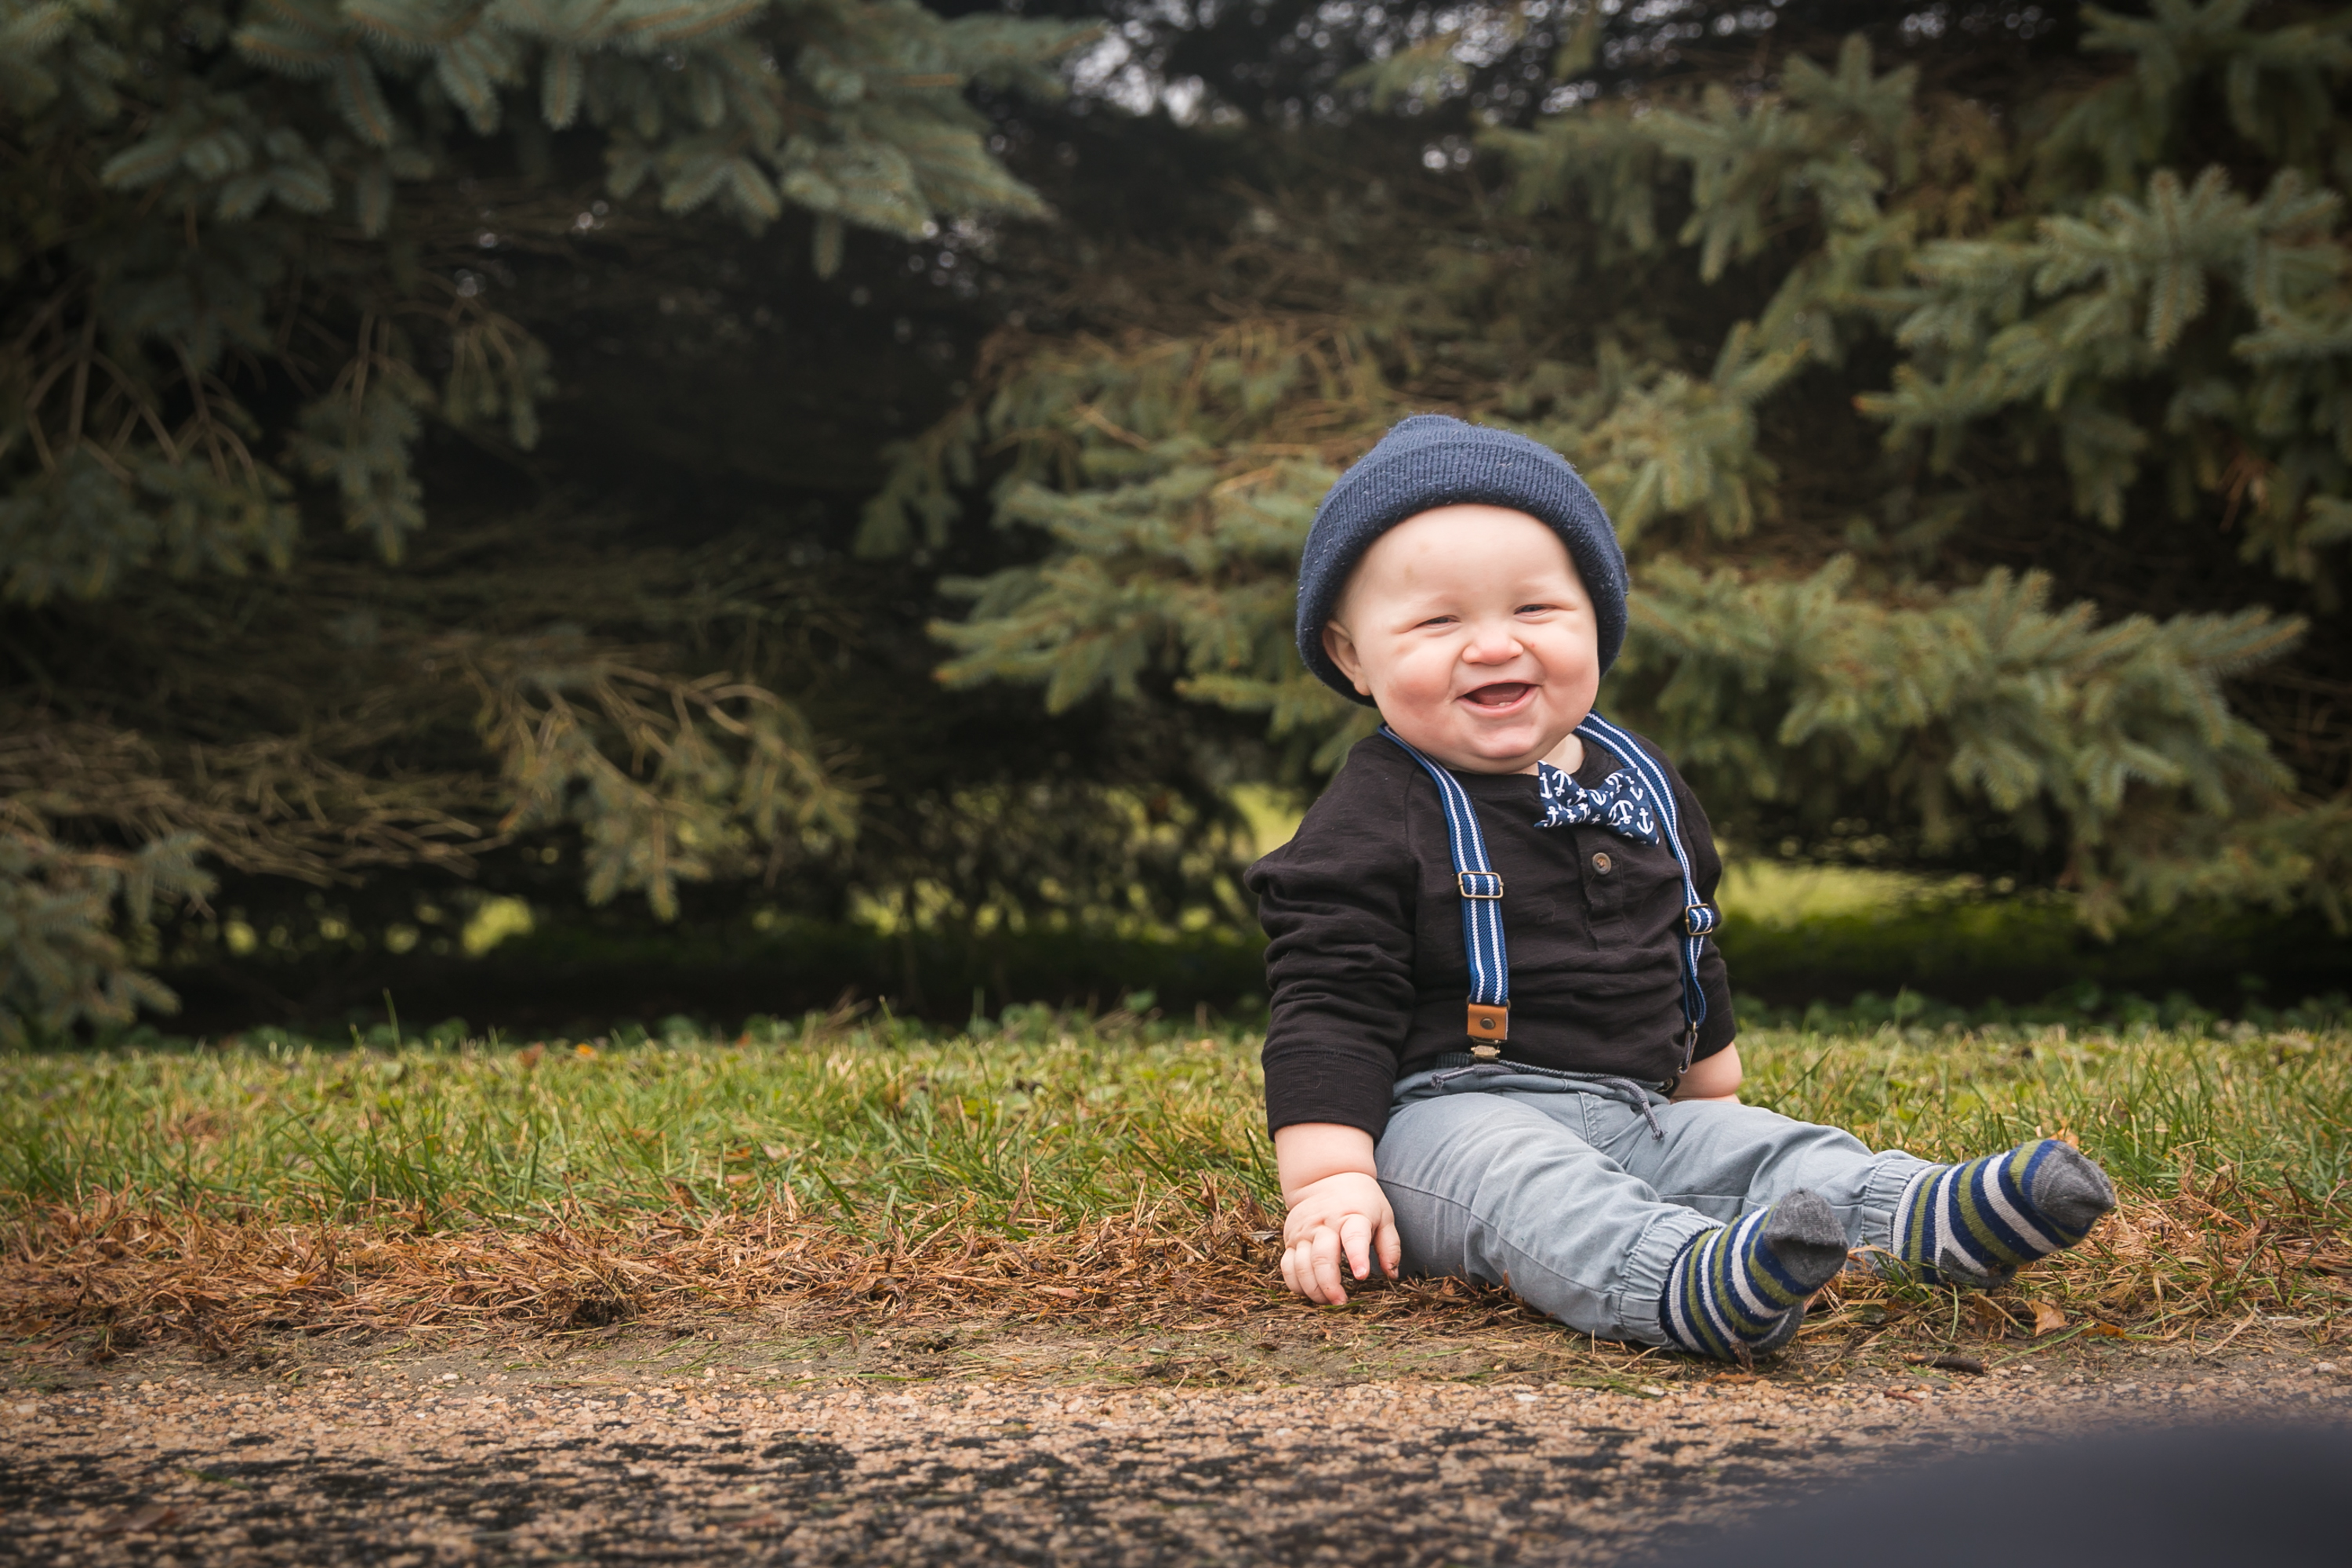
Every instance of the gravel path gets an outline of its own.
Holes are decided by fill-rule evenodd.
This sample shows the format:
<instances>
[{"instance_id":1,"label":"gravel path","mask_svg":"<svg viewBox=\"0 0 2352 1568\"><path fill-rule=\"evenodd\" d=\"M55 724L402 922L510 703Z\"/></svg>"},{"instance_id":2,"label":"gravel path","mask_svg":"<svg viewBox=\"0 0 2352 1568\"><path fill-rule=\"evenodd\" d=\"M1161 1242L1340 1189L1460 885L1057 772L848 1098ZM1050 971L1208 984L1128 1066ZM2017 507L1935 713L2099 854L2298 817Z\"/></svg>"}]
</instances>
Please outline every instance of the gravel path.
<instances>
[{"instance_id":1,"label":"gravel path","mask_svg":"<svg viewBox=\"0 0 2352 1568\"><path fill-rule=\"evenodd\" d=\"M2147 1354L2036 1358L1979 1376L1845 1365L1747 1376L1677 1367L1653 1384L1380 1381L1196 1390L952 1380L872 1388L721 1366L700 1377L612 1366L508 1373L479 1358L411 1358L305 1373L298 1383L155 1361L49 1384L17 1369L0 1395L0 1557L46 1563L874 1563L1470 1564L1605 1561L1662 1524L1767 1497L1791 1478L1837 1475L1860 1462L1970 1447L2008 1432L2263 1412L2352 1416L2352 1378L2305 1351L2272 1349L2220 1363Z\"/></svg>"}]
</instances>

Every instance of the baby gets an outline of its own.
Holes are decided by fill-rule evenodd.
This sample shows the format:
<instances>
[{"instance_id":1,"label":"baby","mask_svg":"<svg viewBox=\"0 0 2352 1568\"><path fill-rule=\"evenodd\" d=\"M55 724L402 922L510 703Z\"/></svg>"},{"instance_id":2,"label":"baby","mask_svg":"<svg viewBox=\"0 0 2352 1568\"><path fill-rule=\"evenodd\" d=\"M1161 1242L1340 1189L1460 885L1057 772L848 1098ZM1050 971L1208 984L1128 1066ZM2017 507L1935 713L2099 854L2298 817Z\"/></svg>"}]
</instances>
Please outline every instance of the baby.
<instances>
[{"instance_id":1,"label":"baby","mask_svg":"<svg viewBox=\"0 0 2352 1568\"><path fill-rule=\"evenodd\" d=\"M1922 1278L1994 1286L2030 1260L2079 1242L2115 1199L2104 1173L2068 1143L2045 1140L1961 1165L1938 1165L1739 1102L1742 1071L1712 900L1722 867L1704 814L1671 763L1592 709L1626 631L1627 571L1608 517L1572 468L1536 441L1444 416L1408 417L1337 482L1318 512L1302 557L1297 647L1315 675L1381 715L1286 846L1253 867L1274 1001L1263 1063L1286 1218L1282 1270L1287 1286L1314 1302L1344 1301L1343 1272L1452 1276L1496 1283L1576 1330L1743 1363L1793 1339L1809 1299L1864 1247Z\"/></svg>"}]
</instances>

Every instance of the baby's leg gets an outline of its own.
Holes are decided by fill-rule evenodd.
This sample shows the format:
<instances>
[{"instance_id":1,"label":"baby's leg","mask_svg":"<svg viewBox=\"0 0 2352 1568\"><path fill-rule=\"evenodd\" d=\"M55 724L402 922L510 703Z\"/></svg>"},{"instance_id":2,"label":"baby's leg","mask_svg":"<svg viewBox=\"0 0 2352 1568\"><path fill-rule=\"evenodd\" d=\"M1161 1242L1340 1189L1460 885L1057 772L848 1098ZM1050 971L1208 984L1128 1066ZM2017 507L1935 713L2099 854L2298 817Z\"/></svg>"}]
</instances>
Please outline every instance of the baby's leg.
<instances>
[{"instance_id":1,"label":"baby's leg","mask_svg":"<svg viewBox=\"0 0 2352 1568\"><path fill-rule=\"evenodd\" d=\"M1907 1184L1929 1164L1902 1151L1874 1152L1843 1129L1801 1122L1760 1108L1721 1101L1686 1101L1654 1106L1655 1124L1631 1108L1612 1101L1595 1106L1592 1129L1598 1146L1632 1174L1654 1187L1662 1199L1727 1223L1799 1189L1814 1192L1829 1203L1852 1247L1890 1248L1895 1215Z\"/></svg>"},{"instance_id":2,"label":"baby's leg","mask_svg":"<svg viewBox=\"0 0 2352 1568\"><path fill-rule=\"evenodd\" d=\"M2115 1200L2112 1188L2095 1164L2064 1142L2041 1141L1961 1166L1934 1165L1899 1151L1873 1152L1843 1130L1795 1121L1756 1107L1695 1100L1659 1109L1662 1139L1630 1114L1608 1128L1598 1142L1625 1170L1654 1186L1663 1199L1726 1219L1771 1205L1791 1191L1814 1191L1831 1204L1852 1245L1901 1261L1923 1276L1979 1285L1999 1285L2024 1263L2078 1243Z\"/></svg>"},{"instance_id":3,"label":"baby's leg","mask_svg":"<svg viewBox=\"0 0 2352 1568\"><path fill-rule=\"evenodd\" d=\"M1396 1110L1376 1152L1380 1178L1395 1211L1406 1273L1468 1278L1507 1286L1528 1304L1579 1330L1615 1339L1657 1343L1675 1326L1669 1295L1684 1308L1676 1342L1726 1358L1770 1348L1790 1333L1803 1300L1843 1264L1844 1247L1830 1212L1805 1194L1737 1228L1715 1225L1685 1206L1670 1204L1598 1150L1584 1136L1588 1095L1462 1092L1409 1101Z\"/></svg>"},{"instance_id":4,"label":"baby's leg","mask_svg":"<svg viewBox=\"0 0 2352 1568\"><path fill-rule=\"evenodd\" d=\"M1713 1227L1703 1216L1670 1204L1587 1142L1572 1114L1582 1095L1451 1093L1397 1106L1375 1152L1381 1182L1394 1209L1407 1274L1463 1278L1506 1285L1528 1303L1580 1331L1611 1338L1658 1342L1656 1308L1674 1259L1693 1238Z\"/></svg>"}]
</instances>

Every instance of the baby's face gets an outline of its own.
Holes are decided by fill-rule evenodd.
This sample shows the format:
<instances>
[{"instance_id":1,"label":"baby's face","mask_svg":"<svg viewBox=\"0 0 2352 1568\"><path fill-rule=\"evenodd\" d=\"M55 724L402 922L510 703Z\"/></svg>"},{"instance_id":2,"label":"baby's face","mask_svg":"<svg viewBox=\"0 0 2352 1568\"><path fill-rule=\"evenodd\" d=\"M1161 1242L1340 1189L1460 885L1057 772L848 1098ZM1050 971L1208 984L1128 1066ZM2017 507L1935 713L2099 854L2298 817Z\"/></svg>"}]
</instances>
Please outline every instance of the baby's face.
<instances>
[{"instance_id":1,"label":"baby's face","mask_svg":"<svg viewBox=\"0 0 2352 1568\"><path fill-rule=\"evenodd\" d=\"M1600 675L1595 617L1590 599L1562 541L1548 527L1524 512L1489 505L1464 503L1422 512L1381 535L1359 563L1324 633L1327 652L1399 736L1444 764L1472 773L1528 772L1554 752L1593 707Z\"/></svg>"}]
</instances>

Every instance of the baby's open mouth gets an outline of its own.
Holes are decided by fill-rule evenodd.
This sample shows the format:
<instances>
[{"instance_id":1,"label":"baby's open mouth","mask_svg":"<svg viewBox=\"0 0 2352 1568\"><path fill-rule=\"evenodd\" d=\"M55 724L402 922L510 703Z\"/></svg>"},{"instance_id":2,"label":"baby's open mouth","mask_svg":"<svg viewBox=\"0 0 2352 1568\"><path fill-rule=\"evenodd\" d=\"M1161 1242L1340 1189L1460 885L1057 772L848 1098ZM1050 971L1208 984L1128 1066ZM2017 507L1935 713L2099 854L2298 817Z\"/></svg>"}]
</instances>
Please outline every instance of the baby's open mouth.
<instances>
[{"instance_id":1,"label":"baby's open mouth","mask_svg":"<svg viewBox=\"0 0 2352 1568\"><path fill-rule=\"evenodd\" d=\"M1496 709L1507 708L1531 689L1530 683L1504 682L1487 685L1467 692L1463 699L1475 706Z\"/></svg>"}]
</instances>

